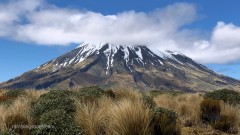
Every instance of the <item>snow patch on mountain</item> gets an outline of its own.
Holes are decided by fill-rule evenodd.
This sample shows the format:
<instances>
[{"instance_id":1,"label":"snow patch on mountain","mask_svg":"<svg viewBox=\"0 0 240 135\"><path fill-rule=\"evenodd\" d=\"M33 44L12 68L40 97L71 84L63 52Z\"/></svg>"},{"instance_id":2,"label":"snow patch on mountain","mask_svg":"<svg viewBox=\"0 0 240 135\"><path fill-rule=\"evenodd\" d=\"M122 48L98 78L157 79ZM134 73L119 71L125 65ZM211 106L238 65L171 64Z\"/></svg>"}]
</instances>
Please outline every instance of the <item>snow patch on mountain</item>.
<instances>
[{"instance_id":1,"label":"snow patch on mountain","mask_svg":"<svg viewBox=\"0 0 240 135\"><path fill-rule=\"evenodd\" d=\"M141 48L139 47L138 46L135 50L135 51L139 58L143 60L142 51L141 53ZM137 49L137 50L136 51L136 49Z\"/></svg>"},{"instance_id":2,"label":"snow patch on mountain","mask_svg":"<svg viewBox=\"0 0 240 135\"><path fill-rule=\"evenodd\" d=\"M174 67L179 69L178 64L180 65L184 65L189 66L192 68L198 68L191 63L184 63L176 57L182 56L180 57L186 57L186 56L182 54L175 51L169 51L171 50L164 51L149 49L147 47L143 46L137 46L121 45L117 45L105 43L93 44L84 42L75 49L76 53L75 55L71 55L63 60L63 58L58 58L50 62L53 66L52 67L52 71L54 72L61 68L66 68L72 65L74 65L82 62L91 56L103 54L106 58L106 74L108 74L110 69L110 68L114 66L115 56L118 52L122 52L123 53L122 58L125 62L126 67L128 68L131 73L132 71L132 66L134 63L134 61L138 63L141 67L143 67L148 63L156 67L165 66L164 62L170 60L173 62L169 63ZM46 63L38 68L37 70L42 67L50 63ZM203 66L199 64L200 67L204 67Z\"/></svg>"}]
</instances>

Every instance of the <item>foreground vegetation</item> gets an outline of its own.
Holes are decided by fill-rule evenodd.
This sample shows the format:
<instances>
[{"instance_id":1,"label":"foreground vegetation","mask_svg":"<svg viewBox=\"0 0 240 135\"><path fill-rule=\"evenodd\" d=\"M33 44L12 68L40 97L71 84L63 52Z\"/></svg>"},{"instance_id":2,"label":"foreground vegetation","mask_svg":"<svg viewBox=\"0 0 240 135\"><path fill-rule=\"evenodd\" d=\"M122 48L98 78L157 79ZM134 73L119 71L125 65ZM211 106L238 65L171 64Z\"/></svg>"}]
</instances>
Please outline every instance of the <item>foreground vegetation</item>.
<instances>
[{"instance_id":1,"label":"foreground vegetation","mask_svg":"<svg viewBox=\"0 0 240 135\"><path fill-rule=\"evenodd\" d=\"M0 90L0 135L71 135L83 134L88 135L171 135L189 134L191 135L202 134L239 134L240 122L240 109L239 105L240 97L239 93L229 90L221 90L206 94L200 93L185 93L172 91L168 92L151 91L144 93L134 90L125 89L103 90L97 87L86 87L84 88L75 88L71 90Z\"/></svg>"}]
</instances>

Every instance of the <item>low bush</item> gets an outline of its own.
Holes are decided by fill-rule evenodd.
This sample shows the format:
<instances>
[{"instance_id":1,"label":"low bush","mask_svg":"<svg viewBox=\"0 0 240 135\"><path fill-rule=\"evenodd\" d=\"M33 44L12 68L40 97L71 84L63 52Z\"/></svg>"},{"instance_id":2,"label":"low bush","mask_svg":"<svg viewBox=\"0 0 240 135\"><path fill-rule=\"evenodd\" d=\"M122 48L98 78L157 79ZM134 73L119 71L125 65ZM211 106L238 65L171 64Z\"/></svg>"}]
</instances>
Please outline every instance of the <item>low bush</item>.
<instances>
[{"instance_id":1,"label":"low bush","mask_svg":"<svg viewBox=\"0 0 240 135\"><path fill-rule=\"evenodd\" d=\"M98 98L100 98L105 95L105 91L102 89L96 86L92 86L88 87L85 87L81 89L78 92L77 90L76 96L78 100L79 98L80 102L88 104L88 103L93 104L97 104Z\"/></svg>"},{"instance_id":2,"label":"low bush","mask_svg":"<svg viewBox=\"0 0 240 135\"><path fill-rule=\"evenodd\" d=\"M56 91L58 90L53 90L49 92L40 96L40 97L36 104L31 108L30 113L32 117L33 117L36 124L45 125L43 127L35 129L32 130L32 134L42 134L61 135L71 135L80 134L80 128L77 127L74 120L74 114L76 110L76 107L72 98L72 92L70 91L64 90Z\"/></svg>"},{"instance_id":3,"label":"low bush","mask_svg":"<svg viewBox=\"0 0 240 135\"><path fill-rule=\"evenodd\" d=\"M156 105L156 104L153 99L153 98L144 94L143 93L141 100L143 103L145 105L150 108L154 108Z\"/></svg>"},{"instance_id":4,"label":"low bush","mask_svg":"<svg viewBox=\"0 0 240 135\"><path fill-rule=\"evenodd\" d=\"M154 113L153 118L151 123L153 130L153 134L160 135L177 135L181 134L179 129L177 125L177 120L176 122L177 117L176 113L167 109L159 107L154 110Z\"/></svg>"},{"instance_id":5,"label":"low bush","mask_svg":"<svg viewBox=\"0 0 240 135\"><path fill-rule=\"evenodd\" d=\"M227 103L232 104L239 104L240 102L240 94L237 92L233 90L223 89L222 90L218 90L211 92L205 94L204 97L205 99L210 98L216 100L221 100Z\"/></svg>"},{"instance_id":6,"label":"low bush","mask_svg":"<svg viewBox=\"0 0 240 135\"><path fill-rule=\"evenodd\" d=\"M200 119L204 122L210 122L210 123L214 122L220 118L220 113L221 109L220 102L217 100L209 99L205 99L201 102L200 107Z\"/></svg>"},{"instance_id":7,"label":"low bush","mask_svg":"<svg viewBox=\"0 0 240 135\"><path fill-rule=\"evenodd\" d=\"M88 87L85 87L81 89L77 92L77 98L78 96L81 100L82 97L90 97L99 98L103 96L105 94L104 90L96 86L92 86Z\"/></svg>"},{"instance_id":8,"label":"low bush","mask_svg":"<svg viewBox=\"0 0 240 135\"><path fill-rule=\"evenodd\" d=\"M43 125L45 125L32 131L32 134L43 135L80 135L81 133L81 129L74 123L74 119L73 115L69 114L64 110L62 110L56 109L45 113L41 115L40 120L39 118L40 123L38 124Z\"/></svg>"},{"instance_id":9,"label":"low bush","mask_svg":"<svg viewBox=\"0 0 240 135\"><path fill-rule=\"evenodd\" d=\"M74 112L75 112L76 108L74 104L74 100L72 98L71 100L72 93L69 91L65 90L61 90L57 91L58 90L54 90L42 95L41 95L37 102L34 105L31 109L30 111L30 115L34 118L38 118L43 114L50 111L58 109L63 110L70 114Z\"/></svg>"}]
</instances>

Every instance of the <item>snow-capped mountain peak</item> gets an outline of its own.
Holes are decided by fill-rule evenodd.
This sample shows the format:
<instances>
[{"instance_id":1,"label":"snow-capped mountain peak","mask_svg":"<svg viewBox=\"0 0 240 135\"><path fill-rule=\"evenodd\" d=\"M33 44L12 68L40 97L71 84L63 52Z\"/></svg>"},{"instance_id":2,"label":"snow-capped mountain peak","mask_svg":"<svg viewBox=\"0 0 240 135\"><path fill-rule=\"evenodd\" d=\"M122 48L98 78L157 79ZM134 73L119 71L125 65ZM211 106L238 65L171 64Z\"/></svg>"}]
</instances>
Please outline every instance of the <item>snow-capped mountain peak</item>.
<instances>
[{"instance_id":1,"label":"snow-capped mountain peak","mask_svg":"<svg viewBox=\"0 0 240 135\"><path fill-rule=\"evenodd\" d=\"M227 88L240 86L240 82L236 80L217 74L200 64L195 62L190 58L180 53L173 51L152 50L145 46L119 45L104 43L94 44L88 43L84 43L75 49L28 72L3 84L2 87L14 88L15 87L21 88L32 87L38 89L50 87L67 88L72 86L99 85L108 88L114 86L132 87L142 89L163 89L165 90L170 89L187 91L200 90L205 90L214 89L220 86Z\"/></svg>"},{"instance_id":2,"label":"snow-capped mountain peak","mask_svg":"<svg viewBox=\"0 0 240 135\"><path fill-rule=\"evenodd\" d=\"M137 46L121 45L117 45L106 43L93 44L87 43L83 43L80 45L74 50L69 54L67 52L66 56L68 57L60 57L41 66L39 67L43 67L46 65L50 63L54 66L52 66L52 71L54 72L62 68L66 68L66 67L78 64L82 62L92 56L100 55L105 57L106 61L106 73L107 75L110 69L110 68L114 66L115 60L119 61L120 58L124 61L125 65L129 70L131 73L132 71L132 67L134 64L143 67L146 65L152 65L156 67L164 67L165 63L169 63L174 67L180 69L178 66L179 64L184 65L188 65L192 67L193 68L202 68L202 66L201 65L194 62L193 61L182 54L177 52L168 50L166 51L161 51L159 50L156 54L148 48L145 46Z\"/></svg>"}]
</instances>

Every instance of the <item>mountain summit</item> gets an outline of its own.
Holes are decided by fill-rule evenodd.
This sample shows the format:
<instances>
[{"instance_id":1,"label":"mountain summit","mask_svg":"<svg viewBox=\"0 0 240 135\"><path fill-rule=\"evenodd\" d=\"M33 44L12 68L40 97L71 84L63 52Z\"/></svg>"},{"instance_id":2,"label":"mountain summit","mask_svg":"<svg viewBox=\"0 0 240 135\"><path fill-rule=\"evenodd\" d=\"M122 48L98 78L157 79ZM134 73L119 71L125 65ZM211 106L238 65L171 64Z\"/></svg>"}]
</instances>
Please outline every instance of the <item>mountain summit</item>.
<instances>
[{"instance_id":1,"label":"mountain summit","mask_svg":"<svg viewBox=\"0 0 240 135\"><path fill-rule=\"evenodd\" d=\"M240 85L240 81L220 75L202 65L195 62L191 59L182 54L172 51L154 51L155 53L145 46L114 45L106 43L97 45L84 43L75 49L26 73L20 76L3 83L0 86L6 88L34 88L39 89L51 87L66 89L70 87L79 86L98 85L105 88L120 87L128 87L137 88L143 90L171 90L194 91L203 91L214 90L220 88L235 88L239 89Z\"/></svg>"}]
</instances>

